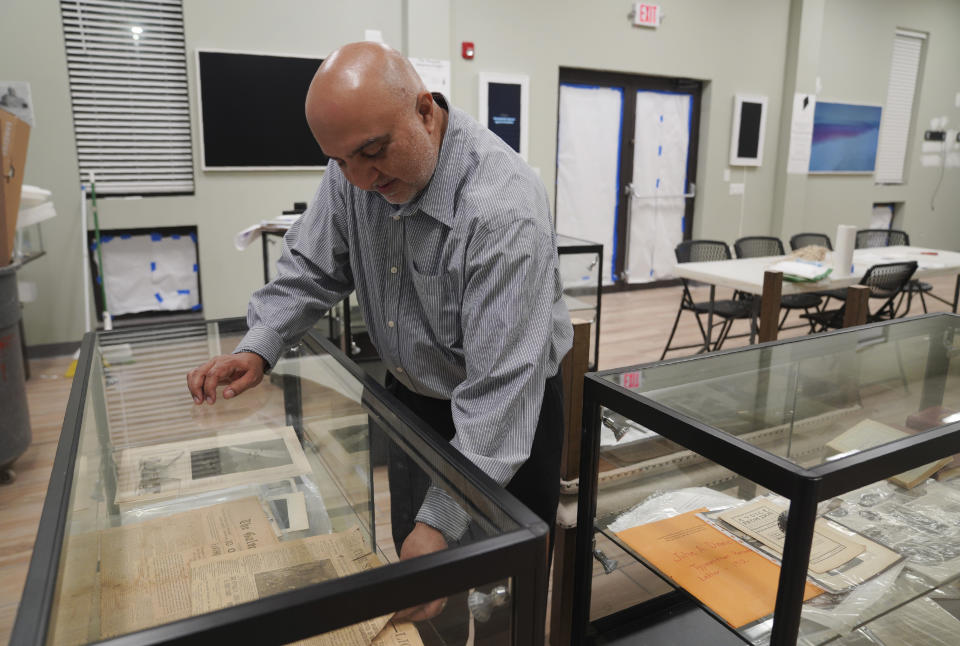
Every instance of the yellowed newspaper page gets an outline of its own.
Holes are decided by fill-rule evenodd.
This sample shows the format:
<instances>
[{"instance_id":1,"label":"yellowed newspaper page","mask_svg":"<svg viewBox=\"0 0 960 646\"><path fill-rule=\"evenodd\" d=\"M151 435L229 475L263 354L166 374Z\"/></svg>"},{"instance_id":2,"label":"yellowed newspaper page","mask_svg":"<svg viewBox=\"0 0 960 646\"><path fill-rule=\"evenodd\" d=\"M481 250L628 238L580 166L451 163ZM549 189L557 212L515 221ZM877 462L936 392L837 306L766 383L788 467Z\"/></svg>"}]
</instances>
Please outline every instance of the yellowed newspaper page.
<instances>
[{"instance_id":1,"label":"yellowed newspaper page","mask_svg":"<svg viewBox=\"0 0 960 646\"><path fill-rule=\"evenodd\" d=\"M194 615L267 597L271 595L342 577L379 566L380 562L367 545L359 528L355 527L347 531L286 542L271 548L191 562L191 593ZM414 642L409 637L416 634L412 626L401 631L387 631L381 634L391 615L385 615L296 643L312 646L369 646L377 639L385 646L419 643L419 635Z\"/></svg>"},{"instance_id":2,"label":"yellowed newspaper page","mask_svg":"<svg viewBox=\"0 0 960 646\"><path fill-rule=\"evenodd\" d=\"M275 545L278 541L257 498L251 497L103 531L100 538L101 625L102 637L111 637L190 616L192 604L190 598L190 562L231 553L242 553Z\"/></svg>"}]
</instances>

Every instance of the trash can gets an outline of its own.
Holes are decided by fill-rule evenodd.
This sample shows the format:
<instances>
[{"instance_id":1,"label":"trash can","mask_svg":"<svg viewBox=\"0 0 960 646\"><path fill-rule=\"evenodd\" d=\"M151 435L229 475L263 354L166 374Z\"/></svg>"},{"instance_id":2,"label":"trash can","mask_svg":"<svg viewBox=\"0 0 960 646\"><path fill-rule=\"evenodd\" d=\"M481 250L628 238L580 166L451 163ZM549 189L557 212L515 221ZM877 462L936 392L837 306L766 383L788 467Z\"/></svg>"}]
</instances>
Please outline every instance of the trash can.
<instances>
[{"instance_id":1,"label":"trash can","mask_svg":"<svg viewBox=\"0 0 960 646\"><path fill-rule=\"evenodd\" d=\"M13 462L24 453L30 443L31 437L27 404L24 367L19 328L21 311L17 287L16 274L19 264L0 267L0 412L0 478L0 484L11 483L15 476L11 467Z\"/></svg>"}]
</instances>

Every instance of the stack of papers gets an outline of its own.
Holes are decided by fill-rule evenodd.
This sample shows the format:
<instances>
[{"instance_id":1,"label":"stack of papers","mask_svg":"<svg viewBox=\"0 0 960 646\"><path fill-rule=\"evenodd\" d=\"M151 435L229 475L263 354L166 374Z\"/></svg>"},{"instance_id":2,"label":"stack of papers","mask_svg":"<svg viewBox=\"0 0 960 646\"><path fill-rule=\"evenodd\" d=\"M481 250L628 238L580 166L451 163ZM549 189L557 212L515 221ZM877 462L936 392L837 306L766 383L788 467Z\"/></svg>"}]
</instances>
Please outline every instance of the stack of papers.
<instances>
[{"instance_id":1,"label":"stack of papers","mask_svg":"<svg viewBox=\"0 0 960 646\"><path fill-rule=\"evenodd\" d=\"M826 277L832 272L832 268L826 267L819 263L808 262L793 260L783 260L767 267L768 271L779 271L783 273L783 279L792 282L816 282Z\"/></svg>"}]
</instances>

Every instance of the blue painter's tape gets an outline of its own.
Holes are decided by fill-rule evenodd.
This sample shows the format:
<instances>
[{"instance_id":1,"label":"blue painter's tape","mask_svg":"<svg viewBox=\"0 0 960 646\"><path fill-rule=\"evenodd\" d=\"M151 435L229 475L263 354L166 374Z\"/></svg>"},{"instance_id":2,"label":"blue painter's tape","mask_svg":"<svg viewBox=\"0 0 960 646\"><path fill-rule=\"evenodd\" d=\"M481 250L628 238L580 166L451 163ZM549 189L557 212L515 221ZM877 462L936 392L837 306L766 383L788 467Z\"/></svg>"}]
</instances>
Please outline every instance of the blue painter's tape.
<instances>
[{"instance_id":1,"label":"blue painter's tape","mask_svg":"<svg viewBox=\"0 0 960 646\"><path fill-rule=\"evenodd\" d=\"M658 156L662 156L662 145L658 145Z\"/></svg>"},{"instance_id":2,"label":"blue painter's tape","mask_svg":"<svg viewBox=\"0 0 960 646\"><path fill-rule=\"evenodd\" d=\"M154 232L150 234L151 240L151 241L156 242L158 242L162 240L162 236L159 232Z\"/></svg>"},{"instance_id":3,"label":"blue painter's tape","mask_svg":"<svg viewBox=\"0 0 960 646\"><path fill-rule=\"evenodd\" d=\"M191 311L201 311L202 309L202 304L198 304L191 307Z\"/></svg>"},{"instance_id":4,"label":"blue painter's tape","mask_svg":"<svg viewBox=\"0 0 960 646\"><path fill-rule=\"evenodd\" d=\"M182 237L178 234L172 234L171 237L174 240L178 240Z\"/></svg>"},{"instance_id":5,"label":"blue painter's tape","mask_svg":"<svg viewBox=\"0 0 960 646\"><path fill-rule=\"evenodd\" d=\"M101 240L102 244L106 244L114 239L114 236L110 235L101 235Z\"/></svg>"},{"instance_id":6,"label":"blue painter's tape","mask_svg":"<svg viewBox=\"0 0 960 646\"><path fill-rule=\"evenodd\" d=\"M191 232L189 235L189 236L194 243L197 243L197 236L196 234Z\"/></svg>"},{"instance_id":7,"label":"blue painter's tape","mask_svg":"<svg viewBox=\"0 0 960 646\"><path fill-rule=\"evenodd\" d=\"M159 293L155 293L155 298L156 298L158 302L162 303L164 299L163 298Z\"/></svg>"},{"instance_id":8,"label":"blue painter's tape","mask_svg":"<svg viewBox=\"0 0 960 646\"><path fill-rule=\"evenodd\" d=\"M188 289L181 289L177 290L178 295L179 294L188 295L190 294L190 290Z\"/></svg>"},{"instance_id":9,"label":"blue painter's tape","mask_svg":"<svg viewBox=\"0 0 960 646\"><path fill-rule=\"evenodd\" d=\"M119 237L123 240L127 240L132 238L132 234L123 234Z\"/></svg>"},{"instance_id":10,"label":"blue painter's tape","mask_svg":"<svg viewBox=\"0 0 960 646\"><path fill-rule=\"evenodd\" d=\"M196 273L198 272L198 266L195 262L193 265L193 272Z\"/></svg>"},{"instance_id":11,"label":"blue painter's tape","mask_svg":"<svg viewBox=\"0 0 960 646\"><path fill-rule=\"evenodd\" d=\"M151 272L157 271L156 270L156 262L153 262L153 260L150 264L151 268Z\"/></svg>"}]
</instances>

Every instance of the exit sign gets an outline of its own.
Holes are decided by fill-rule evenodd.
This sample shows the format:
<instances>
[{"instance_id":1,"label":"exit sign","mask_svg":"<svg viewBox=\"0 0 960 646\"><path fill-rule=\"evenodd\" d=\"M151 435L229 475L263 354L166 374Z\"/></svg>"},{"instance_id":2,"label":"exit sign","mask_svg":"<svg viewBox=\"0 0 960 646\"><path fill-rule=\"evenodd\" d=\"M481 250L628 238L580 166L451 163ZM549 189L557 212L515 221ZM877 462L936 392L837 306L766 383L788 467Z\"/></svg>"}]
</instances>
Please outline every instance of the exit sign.
<instances>
[{"instance_id":1,"label":"exit sign","mask_svg":"<svg viewBox=\"0 0 960 646\"><path fill-rule=\"evenodd\" d=\"M655 28L660 25L661 17L661 9L659 5L636 2L634 3L633 22L634 26L650 27Z\"/></svg>"}]
</instances>

